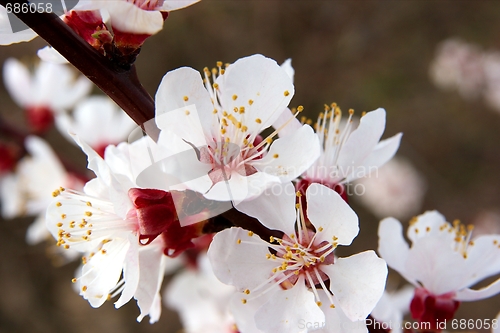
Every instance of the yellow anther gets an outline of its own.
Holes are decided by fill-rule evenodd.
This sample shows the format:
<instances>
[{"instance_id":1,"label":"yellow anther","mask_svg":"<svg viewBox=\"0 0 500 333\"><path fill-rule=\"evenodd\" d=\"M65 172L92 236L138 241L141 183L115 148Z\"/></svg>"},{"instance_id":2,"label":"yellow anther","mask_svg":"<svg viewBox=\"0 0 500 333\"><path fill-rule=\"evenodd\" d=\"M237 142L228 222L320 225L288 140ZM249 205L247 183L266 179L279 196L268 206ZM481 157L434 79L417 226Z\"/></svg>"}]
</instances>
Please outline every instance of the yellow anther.
<instances>
[{"instance_id":1,"label":"yellow anther","mask_svg":"<svg viewBox=\"0 0 500 333\"><path fill-rule=\"evenodd\" d=\"M249 105L252 105L254 102L251 98L248 102Z\"/></svg>"},{"instance_id":2,"label":"yellow anther","mask_svg":"<svg viewBox=\"0 0 500 333\"><path fill-rule=\"evenodd\" d=\"M266 143L271 144L273 140L272 139L271 137L267 137L265 140Z\"/></svg>"},{"instance_id":3,"label":"yellow anther","mask_svg":"<svg viewBox=\"0 0 500 333\"><path fill-rule=\"evenodd\" d=\"M301 197L302 195L300 191L297 191L296 194L297 197Z\"/></svg>"},{"instance_id":4,"label":"yellow anther","mask_svg":"<svg viewBox=\"0 0 500 333\"><path fill-rule=\"evenodd\" d=\"M354 110L353 109L349 109L349 111L348 111L350 115L353 115L354 114Z\"/></svg>"},{"instance_id":5,"label":"yellow anther","mask_svg":"<svg viewBox=\"0 0 500 333\"><path fill-rule=\"evenodd\" d=\"M222 128L224 129L221 129L221 134L225 135L224 134L226 133L226 129Z\"/></svg>"},{"instance_id":6,"label":"yellow anther","mask_svg":"<svg viewBox=\"0 0 500 333\"><path fill-rule=\"evenodd\" d=\"M236 100L238 97L236 94L232 96L232 100Z\"/></svg>"},{"instance_id":7,"label":"yellow anther","mask_svg":"<svg viewBox=\"0 0 500 333\"><path fill-rule=\"evenodd\" d=\"M303 111L304 109L305 108L301 105L300 104L297 108L297 110L299 113Z\"/></svg>"},{"instance_id":8,"label":"yellow anther","mask_svg":"<svg viewBox=\"0 0 500 333\"><path fill-rule=\"evenodd\" d=\"M77 279L76 278L72 278L71 282L72 280L72 283L76 283L77 281Z\"/></svg>"},{"instance_id":9,"label":"yellow anther","mask_svg":"<svg viewBox=\"0 0 500 333\"><path fill-rule=\"evenodd\" d=\"M57 202L56 205L57 207L61 207L62 205L62 203L61 202Z\"/></svg>"},{"instance_id":10,"label":"yellow anther","mask_svg":"<svg viewBox=\"0 0 500 333\"><path fill-rule=\"evenodd\" d=\"M323 256L321 256L320 259L321 262L324 262L325 261L325 257Z\"/></svg>"},{"instance_id":11,"label":"yellow anther","mask_svg":"<svg viewBox=\"0 0 500 333\"><path fill-rule=\"evenodd\" d=\"M85 214L86 216L91 217L92 216L92 212L88 211L86 211Z\"/></svg>"},{"instance_id":12,"label":"yellow anther","mask_svg":"<svg viewBox=\"0 0 500 333\"><path fill-rule=\"evenodd\" d=\"M275 154L274 153L273 158L278 158L279 156L279 154Z\"/></svg>"},{"instance_id":13,"label":"yellow anther","mask_svg":"<svg viewBox=\"0 0 500 333\"><path fill-rule=\"evenodd\" d=\"M188 110L186 110L185 113L185 115L190 115L190 111Z\"/></svg>"},{"instance_id":14,"label":"yellow anther","mask_svg":"<svg viewBox=\"0 0 500 333\"><path fill-rule=\"evenodd\" d=\"M271 256L268 252L268 254L266 254L266 258L269 259L271 258Z\"/></svg>"},{"instance_id":15,"label":"yellow anther","mask_svg":"<svg viewBox=\"0 0 500 333\"><path fill-rule=\"evenodd\" d=\"M315 303L320 307L322 306L322 302L318 301L318 302Z\"/></svg>"},{"instance_id":16,"label":"yellow anther","mask_svg":"<svg viewBox=\"0 0 500 333\"><path fill-rule=\"evenodd\" d=\"M214 89L218 89L219 87L220 86L216 83L212 83L214 84L212 85Z\"/></svg>"},{"instance_id":17,"label":"yellow anther","mask_svg":"<svg viewBox=\"0 0 500 333\"><path fill-rule=\"evenodd\" d=\"M58 224L57 222L57 227L59 227L59 228L63 226L63 223L59 222Z\"/></svg>"},{"instance_id":18,"label":"yellow anther","mask_svg":"<svg viewBox=\"0 0 500 333\"><path fill-rule=\"evenodd\" d=\"M241 239L238 239L237 242L237 244L241 244Z\"/></svg>"},{"instance_id":19,"label":"yellow anther","mask_svg":"<svg viewBox=\"0 0 500 333\"><path fill-rule=\"evenodd\" d=\"M221 75L225 74L225 69L221 69L220 72Z\"/></svg>"},{"instance_id":20,"label":"yellow anther","mask_svg":"<svg viewBox=\"0 0 500 333\"><path fill-rule=\"evenodd\" d=\"M91 230L87 230L87 235L89 235L89 237L92 233L92 231Z\"/></svg>"},{"instance_id":21,"label":"yellow anther","mask_svg":"<svg viewBox=\"0 0 500 333\"><path fill-rule=\"evenodd\" d=\"M252 231L249 231L248 234L248 236L252 237L254 234Z\"/></svg>"},{"instance_id":22,"label":"yellow anther","mask_svg":"<svg viewBox=\"0 0 500 333\"><path fill-rule=\"evenodd\" d=\"M54 197L58 197L56 196L60 195L60 191L58 190L57 190L53 192L52 193L53 198Z\"/></svg>"},{"instance_id":23,"label":"yellow anther","mask_svg":"<svg viewBox=\"0 0 500 333\"><path fill-rule=\"evenodd\" d=\"M361 117L364 117L367 113L368 112L364 111L361 113Z\"/></svg>"},{"instance_id":24,"label":"yellow anther","mask_svg":"<svg viewBox=\"0 0 500 333\"><path fill-rule=\"evenodd\" d=\"M239 113L242 114L245 112L245 107L243 106L242 105L239 109Z\"/></svg>"},{"instance_id":25,"label":"yellow anther","mask_svg":"<svg viewBox=\"0 0 500 333\"><path fill-rule=\"evenodd\" d=\"M246 132L248 129L248 127L243 125L241 128L242 133L243 132Z\"/></svg>"},{"instance_id":26,"label":"yellow anther","mask_svg":"<svg viewBox=\"0 0 500 333\"><path fill-rule=\"evenodd\" d=\"M212 70L212 74L216 75L218 72L217 68L212 68L211 72Z\"/></svg>"},{"instance_id":27,"label":"yellow anther","mask_svg":"<svg viewBox=\"0 0 500 333\"><path fill-rule=\"evenodd\" d=\"M256 118L255 121L256 123L261 124L262 122L263 121L259 118Z\"/></svg>"},{"instance_id":28,"label":"yellow anther","mask_svg":"<svg viewBox=\"0 0 500 333\"><path fill-rule=\"evenodd\" d=\"M86 292L87 290L87 286L83 286L82 289L83 292Z\"/></svg>"},{"instance_id":29,"label":"yellow anther","mask_svg":"<svg viewBox=\"0 0 500 333\"><path fill-rule=\"evenodd\" d=\"M323 227L320 226L318 229L318 232L322 232L324 230Z\"/></svg>"},{"instance_id":30,"label":"yellow anther","mask_svg":"<svg viewBox=\"0 0 500 333\"><path fill-rule=\"evenodd\" d=\"M215 109L211 112L213 112L213 114L217 114L218 113L217 109Z\"/></svg>"},{"instance_id":31,"label":"yellow anther","mask_svg":"<svg viewBox=\"0 0 500 333\"><path fill-rule=\"evenodd\" d=\"M301 273L297 270L295 271L294 272L295 275L299 275Z\"/></svg>"},{"instance_id":32,"label":"yellow anther","mask_svg":"<svg viewBox=\"0 0 500 333\"><path fill-rule=\"evenodd\" d=\"M188 96L184 96L183 99L186 103L189 99Z\"/></svg>"},{"instance_id":33,"label":"yellow anther","mask_svg":"<svg viewBox=\"0 0 500 333\"><path fill-rule=\"evenodd\" d=\"M290 94L288 90L287 89L284 93L284 96L289 96Z\"/></svg>"},{"instance_id":34,"label":"yellow anther","mask_svg":"<svg viewBox=\"0 0 500 333\"><path fill-rule=\"evenodd\" d=\"M223 64L222 61L217 61L216 63L217 67L222 67Z\"/></svg>"},{"instance_id":35,"label":"yellow anther","mask_svg":"<svg viewBox=\"0 0 500 333\"><path fill-rule=\"evenodd\" d=\"M247 300L245 299L243 299L241 300L243 304L246 304L247 302Z\"/></svg>"},{"instance_id":36,"label":"yellow anther","mask_svg":"<svg viewBox=\"0 0 500 333\"><path fill-rule=\"evenodd\" d=\"M330 308L334 309L332 308L335 308L334 304L332 304L331 303Z\"/></svg>"},{"instance_id":37,"label":"yellow anther","mask_svg":"<svg viewBox=\"0 0 500 333\"><path fill-rule=\"evenodd\" d=\"M415 233L418 234L419 232L418 228L415 228Z\"/></svg>"},{"instance_id":38,"label":"yellow anther","mask_svg":"<svg viewBox=\"0 0 500 333\"><path fill-rule=\"evenodd\" d=\"M102 254L106 254L108 252L104 249L102 249L101 252Z\"/></svg>"},{"instance_id":39,"label":"yellow anther","mask_svg":"<svg viewBox=\"0 0 500 333\"><path fill-rule=\"evenodd\" d=\"M426 228L426 232L430 232L431 229L428 225Z\"/></svg>"},{"instance_id":40,"label":"yellow anther","mask_svg":"<svg viewBox=\"0 0 500 333\"><path fill-rule=\"evenodd\" d=\"M70 247L70 246L66 244L65 246L64 244L64 249L69 249Z\"/></svg>"},{"instance_id":41,"label":"yellow anther","mask_svg":"<svg viewBox=\"0 0 500 333\"><path fill-rule=\"evenodd\" d=\"M275 240L274 236L270 236L270 241L272 244Z\"/></svg>"},{"instance_id":42,"label":"yellow anther","mask_svg":"<svg viewBox=\"0 0 500 333\"><path fill-rule=\"evenodd\" d=\"M467 224L467 229L469 232L473 230L474 229L474 225L470 224L468 226Z\"/></svg>"},{"instance_id":43,"label":"yellow anther","mask_svg":"<svg viewBox=\"0 0 500 333\"><path fill-rule=\"evenodd\" d=\"M247 289L243 292L248 295L249 293L250 295L250 290L248 289Z\"/></svg>"},{"instance_id":44,"label":"yellow anther","mask_svg":"<svg viewBox=\"0 0 500 333\"><path fill-rule=\"evenodd\" d=\"M210 72L208 68L209 67L204 67L203 71L208 74L210 73Z\"/></svg>"},{"instance_id":45,"label":"yellow anther","mask_svg":"<svg viewBox=\"0 0 500 333\"><path fill-rule=\"evenodd\" d=\"M298 203L295 205L298 210L300 208L300 204Z\"/></svg>"}]
</instances>

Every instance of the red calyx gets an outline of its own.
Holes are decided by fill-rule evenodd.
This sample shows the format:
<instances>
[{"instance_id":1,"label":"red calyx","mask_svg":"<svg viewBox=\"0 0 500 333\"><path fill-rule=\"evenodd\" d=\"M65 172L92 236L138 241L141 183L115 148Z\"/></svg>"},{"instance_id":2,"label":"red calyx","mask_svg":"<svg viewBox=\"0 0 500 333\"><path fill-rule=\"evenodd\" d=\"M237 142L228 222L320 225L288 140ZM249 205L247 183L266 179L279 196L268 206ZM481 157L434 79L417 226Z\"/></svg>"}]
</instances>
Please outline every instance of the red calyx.
<instances>
[{"instance_id":1,"label":"red calyx","mask_svg":"<svg viewBox=\"0 0 500 333\"><path fill-rule=\"evenodd\" d=\"M164 254L171 257L175 257L187 249L195 247L193 240L203 234L203 223L199 223L181 227L178 217L173 199L171 193L162 190L154 189L147 189L131 188L128 193L135 207L135 215L137 219L139 227L139 240L142 245L146 245L150 243L157 237L161 235L164 243Z\"/></svg>"},{"instance_id":2,"label":"red calyx","mask_svg":"<svg viewBox=\"0 0 500 333\"><path fill-rule=\"evenodd\" d=\"M65 15L64 20L74 31L93 47L98 50L101 48L102 44L111 42L112 38L111 34L103 22L99 11L71 11Z\"/></svg>"},{"instance_id":3,"label":"red calyx","mask_svg":"<svg viewBox=\"0 0 500 333\"><path fill-rule=\"evenodd\" d=\"M170 193L161 190L153 189L147 189L131 188L128 193L136 209L136 214L139 225L139 232L143 240L147 238L149 243L160 234L168 230L169 227L178 219L175 211L175 207Z\"/></svg>"},{"instance_id":4,"label":"red calyx","mask_svg":"<svg viewBox=\"0 0 500 333\"><path fill-rule=\"evenodd\" d=\"M422 323L430 323L430 331L439 332L446 326L445 322L452 319L460 304L460 302L453 299L454 293L449 293L437 296L432 294L424 288L415 288L415 293L410 305L410 309L412 317Z\"/></svg>"}]
</instances>

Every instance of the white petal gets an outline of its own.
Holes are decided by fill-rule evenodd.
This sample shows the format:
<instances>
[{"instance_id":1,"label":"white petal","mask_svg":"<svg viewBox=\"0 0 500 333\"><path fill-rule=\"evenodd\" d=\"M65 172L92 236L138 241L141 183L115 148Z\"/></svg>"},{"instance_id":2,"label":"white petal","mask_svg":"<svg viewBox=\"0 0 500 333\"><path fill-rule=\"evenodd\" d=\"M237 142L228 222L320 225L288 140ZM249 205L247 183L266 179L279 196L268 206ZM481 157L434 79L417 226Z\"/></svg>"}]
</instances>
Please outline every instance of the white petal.
<instances>
[{"instance_id":1,"label":"white petal","mask_svg":"<svg viewBox=\"0 0 500 333\"><path fill-rule=\"evenodd\" d=\"M408 259L409 251L409 247L403 236L401 223L397 220L393 218L386 218L380 222L378 232L379 239L378 252L382 258L386 261L389 267L395 270L411 283L416 284L416 280L406 271L406 263Z\"/></svg>"},{"instance_id":2,"label":"white petal","mask_svg":"<svg viewBox=\"0 0 500 333\"><path fill-rule=\"evenodd\" d=\"M282 333L297 332L301 320L308 322L324 322L326 318L324 314L315 302L314 294L305 287L304 277L300 276L293 288L287 290L279 289L273 293L273 297L256 312L255 317L257 328L267 333Z\"/></svg>"},{"instance_id":3,"label":"white petal","mask_svg":"<svg viewBox=\"0 0 500 333\"><path fill-rule=\"evenodd\" d=\"M200 1L201 0L166 0L161 7L158 8L158 10L165 11L171 11L181 9L192 5Z\"/></svg>"},{"instance_id":4,"label":"white petal","mask_svg":"<svg viewBox=\"0 0 500 333\"><path fill-rule=\"evenodd\" d=\"M303 125L302 128L289 135L284 138L278 139L272 143L269 151L265 157L259 160L249 163L260 171L279 177L282 182L290 181L295 179L309 168L320 155L321 150L317 136L309 125Z\"/></svg>"},{"instance_id":5,"label":"white petal","mask_svg":"<svg viewBox=\"0 0 500 333\"><path fill-rule=\"evenodd\" d=\"M249 232L240 228L230 228L218 233L214 238L208 251L208 256L212 265L214 273L221 282L235 286L241 289L252 289L267 280L272 274L272 269L277 266L276 262L267 259L265 254L269 254L268 244L262 240L256 235L249 236Z\"/></svg>"},{"instance_id":6,"label":"white petal","mask_svg":"<svg viewBox=\"0 0 500 333\"><path fill-rule=\"evenodd\" d=\"M45 214L42 212L28 228L26 235L26 242L31 245L37 244L50 238L50 233L46 226L45 218Z\"/></svg>"},{"instance_id":7,"label":"white petal","mask_svg":"<svg viewBox=\"0 0 500 333\"><path fill-rule=\"evenodd\" d=\"M282 63L280 67L283 69L292 80L293 83L295 71L291 64L293 59L289 58Z\"/></svg>"},{"instance_id":8,"label":"white petal","mask_svg":"<svg viewBox=\"0 0 500 333\"><path fill-rule=\"evenodd\" d=\"M224 110L231 111L235 108L245 107L245 113L234 115L237 120L242 122L242 124L248 127L248 133L252 133L259 132L263 129L271 126L285 109L289 103L294 93L294 89L292 81L285 71L273 60L260 55L254 55L237 60L227 68L225 74L218 77L215 83L219 84L221 106ZM261 120L260 124L256 120L257 118ZM251 99L254 103L248 103Z\"/></svg>"},{"instance_id":9,"label":"white petal","mask_svg":"<svg viewBox=\"0 0 500 333\"><path fill-rule=\"evenodd\" d=\"M236 205L245 200L249 200L262 194L264 190L270 186L279 182L277 177L261 172L257 172L249 176L243 176L236 172L232 172L228 180L218 182L204 195L207 199L219 201L232 201Z\"/></svg>"},{"instance_id":10,"label":"white petal","mask_svg":"<svg viewBox=\"0 0 500 333\"><path fill-rule=\"evenodd\" d=\"M212 132L211 128L213 121L213 112L214 107L210 100L210 96L203 85L201 75L196 71L190 68L184 67L167 73L163 78L161 82L155 97L156 105L156 122L159 128L163 130L169 130L178 135L185 140L197 147L207 146L205 135L212 137Z\"/></svg>"},{"instance_id":11,"label":"white petal","mask_svg":"<svg viewBox=\"0 0 500 333\"><path fill-rule=\"evenodd\" d=\"M17 60L13 58L10 58L5 61L3 69L4 71L4 83L9 93L16 103L21 107L25 107L31 104L33 100L32 89L32 81L30 73L26 67L22 63Z\"/></svg>"},{"instance_id":12,"label":"white petal","mask_svg":"<svg viewBox=\"0 0 500 333\"><path fill-rule=\"evenodd\" d=\"M16 43L29 41L38 36L33 30L29 29L21 31L14 33L12 32L12 28L8 17L6 8L0 5L0 45L8 45Z\"/></svg>"},{"instance_id":13,"label":"white petal","mask_svg":"<svg viewBox=\"0 0 500 333\"><path fill-rule=\"evenodd\" d=\"M161 239L157 239L139 252L139 261L140 277L137 289L134 298L136 299L141 312L140 316L136 320L140 322L146 315L150 315L150 322L159 319L153 315L158 302L159 292L163 280L164 272L164 262L168 260L164 254Z\"/></svg>"},{"instance_id":14,"label":"white petal","mask_svg":"<svg viewBox=\"0 0 500 333\"><path fill-rule=\"evenodd\" d=\"M1 208L2 216L6 219L10 219L21 215L23 211L24 196L22 192L21 185L19 181L17 176L13 174L8 174L0 179L0 194Z\"/></svg>"},{"instance_id":15,"label":"white petal","mask_svg":"<svg viewBox=\"0 0 500 333\"><path fill-rule=\"evenodd\" d=\"M414 243L409 253L405 268L406 272L416 280L420 282L427 290L436 295L440 295L446 293L458 290L461 285L463 285L463 280L467 273L466 261L460 253L450 248L450 243L444 242L441 237L431 236L420 238L418 242Z\"/></svg>"},{"instance_id":16,"label":"white petal","mask_svg":"<svg viewBox=\"0 0 500 333\"><path fill-rule=\"evenodd\" d=\"M307 206L307 215L317 231L317 239L319 241L326 241L331 243L335 236L335 241L342 245L349 245L359 232L358 219L357 215L341 197L339 194L325 186L313 182L308 188L306 192ZM321 233L319 230L322 228Z\"/></svg>"},{"instance_id":17,"label":"white petal","mask_svg":"<svg viewBox=\"0 0 500 333\"><path fill-rule=\"evenodd\" d=\"M467 288L459 291L456 294L455 299L459 301L474 301L484 299L495 295L500 293L500 279L498 279L486 287L476 290Z\"/></svg>"},{"instance_id":18,"label":"white petal","mask_svg":"<svg viewBox=\"0 0 500 333\"><path fill-rule=\"evenodd\" d=\"M414 243L423 238L423 237L434 236L442 237L444 236L443 240L452 240L454 237L454 233L450 233L451 238L445 235L449 232L442 233L440 229L444 224L448 225L444 216L436 211L428 211L423 214L418 216L416 220L408 227L407 234L408 238Z\"/></svg>"},{"instance_id":19,"label":"white petal","mask_svg":"<svg viewBox=\"0 0 500 333\"><path fill-rule=\"evenodd\" d=\"M163 17L159 11L150 11L141 9L132 3L124 1L107 1L106 7L110 16L112 27L117 29L122 32L126 33L141 34L146 34L151 35L155 34L161 30L163 26Z\"/></svg>"},{"instance_id":20,"label":"white petal","mask_svg":"<svg viewBox=\"0 0 500 333\"><path fill-rule=\"evenodd\" d=\"M469 244L467 251L467 269L464 273L465 277L463 287L468 287L488 277L498 274L500 271L500 249L498 246L500 243L500 235L484 235L474 239L472 244Z\"/></svg>"},{"instance_id":21,"label":"white petal","mask_svg":"<svg viewBox=\"0 0 500 333\"><path fill-rule=\"evenodd\" d=\"M243 296L243 295L239 293L234 294L229 303L229 308L239 331L239 332L252 333L261 333L262 331L257 328L256 323L255 315L258 309L268 301L270 300L274 293L270 292L256 298L254 297L248 298L247 294ZM243 305L242 299L248 300ZM218 332L212 332L215 333L220 333Z\"/></svg>"},{"instance_id":22,"label":"white petal","mask_svg":"<svg viewBox=\"0 0 500 333\"><path fill-rule=\"evenodd\" d=\"M124 261L123 274L123 278L125 282L125 286L121 294L119 299L115 303L115 307L119 308L128 302L134 295L138 287L139 283L140 274L139 259L139 245L136 235L130 234L129 239L130 244L130 248L128 252Z\"/></svg>"},{"instance_id":23,"label":"white petal","mask_svg":"<svg viewBox=\"0 0 500 333\"><path fill-rule=\"evenodd\" d=\"M61 55L58 51L50 46L45 46L45 47L38 50L37 53L38 56L41 60L60 64L67 64L68 60Z\"/></svg>"},{"instance_id":24,"label":"white petal","mask_svg":"<svg viewBox=\"0 0 500 333\"><path fill-rule=\"evenodd\" d=\"M80 286L80 293L84 298L88 300L92 307L99 307L107 300L109 292L113 290L120 278L122 271L124 261L130 244L127 239L113 239L112 241L105 244L101 248L107 252L97 251L82 268L82 276L78 279Z\"/></svg>"},{"instance_id":25,"label":"white petal","mask_svg":"<svg viewBox=\"0 0 500 333\"><path fill-rule=\"evenodd\" d=\"M320 327L323 326L320 330L314 330L314 332L321 333L365 333L368 331L366 325L365 320L355 321L350 320L344 313L339 305L339 303L335 296L333 296L333 301L336 308L331 308L329 300L323 290L317 290L322 303L321 308L325 315L325 322L321 323L305 323L300 327L309 325L313 329L315 325Z\"/></svg>"},{"instance_id":26,"label":"white petal","mask_svg":"<svg viewBox=\"0 0 500 333\"><path fill-rule=\"evenodd\" d=\"M300 122L294 115L289 108L286 108L280 115L272 125L279 133L279 137L282 138L288 136L298 130L302 128L303 125Z\"/></svg>"},{"instance_id":27,"label":"white petal","mask_svg":"<svg viewBox=\"0 0 500 333\"><path fill-rule=\"evenodd\" d=\"M380 108L374 111L369 112L361 118L358 128L352 132L342 148L338 158L338 165L340 170L351 170L360 164L368 157L379 141L385 129L385 123L386 113L384 109Z\"/></svg>"},{"instance_id":28,"label":"white petal","mask_svg":"<svg viewBox=\"0 0 500 333\"><path fill-rule=\"evenodd\" d=\"M373 251L367 251L345 258L338 258L334 264L320 267L330 277L330 289L337 298L342 309L347 317L352 320L361 320L365 319L375 306L384 291L387 274L387 266L384 260L380 259Z\"/></svg>"},{"instance_id":29,"label":"white petal","mask_svg":"<svg viewBox=\"0 0 500 333\"><path fill-rule=\"evenodd\" d=\"M366 176L375 170L379 167L383 165L393 157L398 149L401 141L402 133L398 133L392 137L379 142L372 151L362 163L361 165L355 168L351 174L347 177L345 181L348 182L361 177Z\"/></svg>"},{"instance_id":30,"label":"white petal","mask_svg":"<svg viewBox=\"0 0 500 333\"><path fill-rule=\"evenodd\" d=\"M235 206L236 209L248 215L258 219L262 224L268 228L282 231L288 235L295 234L296 211L295 208L296 197L295 188L292 183L279 184L275 184L263 194L251 201L244 201Z\"/></svg>"}]
</instances>

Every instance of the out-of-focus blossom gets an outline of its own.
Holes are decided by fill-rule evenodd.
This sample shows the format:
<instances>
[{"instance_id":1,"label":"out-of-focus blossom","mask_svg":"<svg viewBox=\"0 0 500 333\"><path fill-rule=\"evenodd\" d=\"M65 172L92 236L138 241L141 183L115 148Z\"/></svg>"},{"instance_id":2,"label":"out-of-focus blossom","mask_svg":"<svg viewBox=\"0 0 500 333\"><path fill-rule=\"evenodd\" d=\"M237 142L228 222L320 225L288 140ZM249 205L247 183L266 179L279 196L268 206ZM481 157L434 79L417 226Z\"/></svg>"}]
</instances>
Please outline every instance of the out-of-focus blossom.
<instances>
[{"instance_id":1,"label":"out-of-focus blossom","mask_svg":"<svg viewBox=\"0 0 500 333\"><path fill-rule=\"evenodd\" d=\"M81 99L89 93L92 87L92 83L86 78L82 76L77 77L68 65L64 65L40 61L33 74L30 73L27 67L14 58L9 58L4 64L4 82L7 89L14 101L27 112L27 119L29 123L35 131L44 131L53 123L53 114L62 112L71 108Z\"/></svg>"},{"instance_id":2,"label":"out-of-focus blossom","mask_svg":"<svg viewBox=\"0 0 500 333\"><path fill-rule=\"evenodd\" d=\"M377 304L371 313L371 316L380 323L384 323L391 328L391 333L402 333L403 316L410 312L409 311L410 304L414 294L414 287L408 285L398 290L390 292L389 291L385 291Z\"/></svg>"},{"instance_id":3,"label":"out-of-focus blossom","mask_svg":"<svg viewBox=\"0 0 500 333\"><path fill-rule=\"evenodd\" d=\"M181 138L176 146L169 145L181 151L198 147L200 154L200 161L194 161L193 167L206 168L205 175L197 181L198 191L203 192L207 199L223 201L239 201L254 197L273 184L289 181L295 178L307 169L319 155L320 148L317 137L310 126L304 125L286 137L272 141L284 125L282 125L264 140L260 135L263 130L275 124L283 113L288 112L286 108L294 93L294 87L290 77L275 61L260 55L255 55L238 60L225 69L219 67L211 72L206 68L204 81L198 72L190 68L180 68L165 75L156 94L156 123L161 130L174 133ZM294 120L293 116L290 112L289 121Z\"/></svg>"},{"instance_id":4,"label":"out-of-focus blossom","mask_svg":"<svg viewBox=\"0 0 500 333\"><path fill-rule=\"evenodd\" d=\"M338 186L342 187L338 192L343 191L343 184L368 175L393 157L399 147L402 134L397 134L390 138L379 141L385 129L386 113L382 108L369 112L362 116L358 128L352 129L352 122L353 110L349 110L349 117L346 122L341 125L342 114L339 108L334 104L331 110L328 106L323 114L321 113L315 126L317 135L323 148L322 153L315 163L303 174L297 186L304 191L310 183L319 183L334 189Z\"/></svg>"},{"instance_id":5,"label":"out-of-focus blossom","mask_svg":"<svg viewBox=\"0 0 500 333\"><path fill-rule=\"evenodd\" d=\"M67 137L69 141L75 143L68 131L75 134L82 140L91 146L100 156L104 157L104 152L106 147L111 144L116 145L125 140L136 126L129 116L125 113L110 99L104 96L92 96L83 100L76 105L72 116L65 113L56 114L56 125L60 132Z\"/></svg>"},{"instance_id":6,"label":"out-of-focus blossom","mask_svg":"<svg viewBox=\"0 0 500 333\"><path fill-rule=\"evenodd\" d=\"M485 211L481 211L473 218L474 231L476 235L491 234L500 234L500 212L495 210L489 210Z\"/></svg>"},{"instance_id":7,"label":"out-of-focus blossom","mask_svg":"<svg viewBox=\"0 0 500 333\"><path fill-rule=\"evenodd\" d=\"M185 333L234 333L238 332L234 319L230 311L230 300L232 295L236 293L236 289L220 282L214 275L210 264L206 255L198 257L198 264L197 269L187 269L178 274L173 278L165 292L164 298L166 305L178 311L182 321Z\"/></svg>"},{"instance_id":8,"label":"out-of-focus blossom","mask_svg":"<svg viewBox=\"0 0 500 333\"><path fill-rule=\"evenodd\" d=\"M326 332L341 332L342 323L328 320L343 318L349 322L364 320L374 307L383 293L387 271L386 263L372 251L363 252L347 258L336 258L333 252L338 245L349 245L359 231L357 216L337 193L322 185L312 183L306 191L307 213L303 208L300 200L296 207L296 195L294 187L291 183L276 185L271 193L266 193L251 201L245 201L236 206L238 210L257 219L269 229L278 230L284 233L281 239L272 237L268 240L263 240L252 232L239 228L226 229L215 236L208 253L215 274L222 282L237 287L239 292L240 310L234 313L237 320L254 321L257 328L265 332L298 332L301 324L329 322L329 327L324 328ZM305 218L311 223L312 227L308 227Z\"/></svg>"},{"instance_id":9,"label":"out-of-focus blossom","mask_svg":"<svg viewBox=\"0 0 500 333\"><path fill-rule=\"evenodd\" d=\"M27 241L31 244L35 244L47 239L50 235L45 226L45 211L52 198L51 194L53 189L63 186L70 186L77 189L81 189L83 184L78 178L67 172L52 149L43 139L33 136L26 138L25 145L27 151L29 155L20 160L14 173L2 182L1 201L2 199L2 213L5 218L12 218L22 216L37 216L34 223L29 228L27 234Z\"/></svg>"},{"instance_id":10,"label":"out-of-focus blossom","mask_svg":"<svg viewBox=\"0 0 500 333\"><path fill-rule=\"evenodd\" d=\"M452 318L461 301L472 301L490 297L500 292L500 278L482 289L474 290L469 288L475 284L500 272L500 235L484 235L472 239L472 225L466 227L456 220L453 224L448 223L442 215L435 211L430 211L413 219L410 223L407 236L412 243L410 248L402 236L402 227L400 222L393 218L386 218L380 222L379 231L379 245L378 252L386 261L389 266L397 271L408 281L416 287L415 294L410 307L412 317L422 322L430 322L431 329L438 329L439 323Z\"/></svg>"},{"instance_id":11,"label":"out-of-focus blossom","mask_svg":"<svg viewBox=\"0 0 500 333\"><path fill-rule=\"evenodd\" d=\"M400 219L408 219L420 210L426 189L426 185L423 176L406 160L399 158L393 158L368 176L357 180L354 186L355 198L367 207L379 218L390 216Z\"/></svg>"},{"instance_id":12,"label":"out-of-focus blossom","mask_svg":"<svg viewBox=\"0 0 500 333\"><path fill-rule=\"evenodd\" d=\"M450 39L441 43L438 48L434 59L430 66L430 77L437 86L443 89L452 90L457 90L461 96L468 99L479 96L484 88L485 80L485 73L483 67L483 55L480 49L474 45L462 41L458 39Z\"/></svg>"}]
</instances>

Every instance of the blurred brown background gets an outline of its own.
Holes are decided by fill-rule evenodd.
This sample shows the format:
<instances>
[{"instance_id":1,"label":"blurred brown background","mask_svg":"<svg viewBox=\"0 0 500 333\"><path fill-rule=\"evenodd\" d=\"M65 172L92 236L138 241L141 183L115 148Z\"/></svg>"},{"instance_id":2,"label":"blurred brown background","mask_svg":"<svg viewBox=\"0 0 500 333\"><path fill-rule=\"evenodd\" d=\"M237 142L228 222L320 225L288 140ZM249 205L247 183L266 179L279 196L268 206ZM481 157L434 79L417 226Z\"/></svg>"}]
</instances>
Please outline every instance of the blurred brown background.
<instances>
[{"instance_id":1,"label":"blurred brown background","mask_svg":"<svg viewBox=\"0 0 500 333\"><path fill-rule=\"evenodd\" d=\"M137 61L139 75L145 87L153 96L162 77L167 71L182 66L189 66L201 71L206 66L214 66L216 61L232 62L241 57L260 52L280 63L290 57L296 71L295 80L296 93L291 105L303 105L307 116L314 118L326 103L336 102L344 109L353 108L358 112L384 107L388 112L385 138L401 131L405 134L398 154L407 158L421 171L427 180L428 190L422 210L437 209L451 221L456 218L470 224L484 211L500 212L500 112L489 107L481 100L464 101L456 92L443 92L434 87L429 78L428 69L438 43L454 35L488 50L500 48L500 2L476 0L464 1L396 0L392 1L276 0L203 0L190 8L171 13L162 32L147 41ZM55 267L44 245L29 247L24 240L24 233L32 218L1 220L0 228L0 332L177 332L180 326L176 317L165 309L160 322L151 326L146 319L141 323L134 321L139 312L134 301L117 311L110 302L99 309L93 309L70 288L76 264ZM361 232L349 252L377 248L376 230L378 219L362 207L352 203L360 218ZM488 300L462 305L458 318L494 318L500 309L499 296ZM34 56L36 50L45 45L41 39L32 42L0 48L0 62L11 56L26 59ZM0 113L11 122L24 126L20 110L11 100L2 85L0 92ZM85 166L85 157L62 139L54 129L47 138L59 151Z\"/></svg>"}]
</instances>

